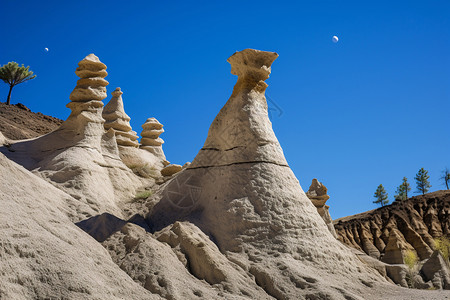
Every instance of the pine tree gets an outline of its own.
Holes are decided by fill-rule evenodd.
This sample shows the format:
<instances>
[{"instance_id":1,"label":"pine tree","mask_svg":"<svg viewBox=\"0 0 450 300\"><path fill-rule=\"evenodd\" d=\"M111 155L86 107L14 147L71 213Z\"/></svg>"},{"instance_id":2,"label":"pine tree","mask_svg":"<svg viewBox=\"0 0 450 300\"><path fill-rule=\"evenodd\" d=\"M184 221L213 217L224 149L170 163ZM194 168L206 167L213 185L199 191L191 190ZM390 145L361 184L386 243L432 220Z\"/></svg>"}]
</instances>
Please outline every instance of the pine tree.
<instances>
[{"instance_id":1,"label":"pine tree","mask_svg":"<svg viewBox=\"0 0 450 300\"><path fill-rule=\"evenodd\" d=\"M388 204L389 202L388 198L388 194L385 190L382 184L380 184L376 190L375 194L374 192L374 197L378 200L373 201L373 203L378 204L380 204L382 207Z\"/></svg>"},{"instance_id":2,"label":"pine tree","mask_svg":"<svg viewBox=\"0 0 450 300\"><path fill-rule=\"evenodd\" d=\"M429 191L429 188L431 188L431 185L429 181L427 180L431 177L428 175L428 171L423 168L421 168L418 172L415 177L417 188L416 194L417 193L422 193L422 195L423 195Z\"/></svg>"},{"instance_id":3,"label":"pine tree","mask_svg":"<svg viewBox=\"0 0 450 300\"><path fill-rule=\"evenodd\" d=\"M403 181L401 185L397 188L395 198L397 200L404 200L408 199L408 191L412 190L411 189L406 177L403 177Z\"/></svg>"},{"instance_id":4,"label":"pine tree","mask_svg":"<svg viewBox=\"0 0 450 300\"><path fill-rule=\"evenodd\" d=\"M447 190L449 189L450 177L450 170L447 168L445 168L442 172L443 175L442 175L440 179L442 179L447 188Z\"/></svg>"},{"instance_id":5,"label":"pine tree","mask_svg":"<svg viewBox=\"0 0 450 300\"><path fill-rule=\"evenodd\" d=\"M29 70L29 66L26 67L22 64L21 68L16 62L10 62L0 67L0 79L2 80L10 86L6 104L9 105L10 103L12 89L14 86L27 81L35 78L37 76L32 74L34 73Z\"/></svg>"}]
</instances>

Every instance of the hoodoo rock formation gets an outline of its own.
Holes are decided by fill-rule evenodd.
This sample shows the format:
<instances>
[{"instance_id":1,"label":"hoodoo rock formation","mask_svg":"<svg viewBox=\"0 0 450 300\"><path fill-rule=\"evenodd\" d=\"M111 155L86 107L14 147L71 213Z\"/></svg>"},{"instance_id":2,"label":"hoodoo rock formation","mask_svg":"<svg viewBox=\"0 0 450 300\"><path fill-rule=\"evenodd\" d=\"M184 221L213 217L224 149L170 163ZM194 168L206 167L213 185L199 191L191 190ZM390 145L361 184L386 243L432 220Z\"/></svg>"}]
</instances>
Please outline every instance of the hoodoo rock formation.
<instances>
[{"instance_id":1,"label":"hoodoo rock formation","mask_svg":"<svg viewBox=\"0 0 450 300\"><path fill-rule=\"evenodd\" d=\"M102 115L105 120L104 127L106 130L113 129L116 137L117 145L124 146L139 147L138 138L137 134L134 130L133 132L129 122L131 119L125 112L122 97L123 92L121 90L119 86L112 93L112 98L104 108Z\"/></svg>"},{"instance_id":2,"label":"hoodoo rock formation","mask_svg":"<svg viewBox=\"0 0 450 300\"><path fill-rule=\"evenodd\" d=\"M377 273L366 266L346 247L333 237L311 202L306 196L286 161L280 145L274 133L268 116L267 103L264 94L267 85L264 81L269 77L272 62L278 57L277 53L247 49L230 56L231 73L239 76L230 98L212 123L205 143L191 164L166 185L162 193L163 197L154 207L148 218L153 230L157 231L177 221L189 222L197 226L215 242L220 250L229 259L254 276L257 283L272 297L279 299L356 299L369 287L361 282L371 285L385 281Z\"/></svg>"},{"instance_id":3,"label":"hoodoo rock formation","mask_svg":"<svg viewBox=\"0 0 450 300\"><path fill-rule=\"evenodd\" d=\"M315 178L314 178L311 185L309 189L306 193L307 197L309 198L316 208L318 213L322 218L327 226L331 234L335 237L337 237L331 217L329 211L329 206L324 204L331 197L327 193L327 188L320 182Z\"/></svg>"},{"instance_id":4,"label":"hoodoo rock formation","mask_svg":"<svg viewBox=\"0 0 450 300\"><path fill-rule=\"evenodd\" d=\"M113 213L118 216L123 216L119 207L121 202L133 196L138 188L142 183L125 165L121 160L114 132L105 132L102 114L103 104L102 100L107 97L106 90L107 82L104 78L107 74L105 65L94 54L90 54L78 63L78 67L75 72L80 78L70 96L71 101L67 105L72 111L67 120L56 130L46 135L33 139L14 143L9 147L0 147L0 151L6 156L38 175L82 202L90 205L97 213L108 212ZM103 183L99 187L98 182ZM79 216L83 218L87 216Z\"/></svg>"},{"instance_id":5,"label":"hoodoo rock formation","mask_svg":"<svg viewBox=\"0 0 450 300\"><path fill-rule=\"evenodd\" d=\"M264 92L276 53L247 49L230 56L231 71L238 79L232 94L211 125L206 142L192 163L183 166L167 165L161 146L162 125L153 118L147 120L144 129L142 148L135 148L134 137L120 141L130 130L119 90L115 91L105 116L111 127L105 132L101 100L106 97L106 67L95 55L90 55L80 62L76 72L81 78L71 96L71 115L56 131L31 140L15 141L0 137L0 202L0 299L233 299L320 299L337 300L422 299L439 300L449 296L441 291L413 291L395 286L386 279L387 271L398 275L405 271L401 265L388 270L378 268L381 262L343 244L333 237L311 200L307 197L286 161L281 147L272 129ZM434 267L443 260L434 253L422 269L428 280L448 285L448 274ZM442 212L434 214L428 206L426 220L441 219ZM309 190L323 199L323 185ZM432 227L436 231L449 229L442 225ZM407 241L415 236L403 233Z\"/></svg>"},{"instance_id":6,"label":"hoodoo rock formation","mask_svg":"<svg viewBox=\"0 0 450 300\"><path fill-rule=\"evenodd\" d=\"M429 260L435 249L435 238L450 236L450 191L438 191L429 194L412 197L406 200L394 202L390 205L371 211L356 215L335 220L334 224L339 240L350 247L357 249L376 259L378 259L387 264L403 264L406 251L411 250L417 253L419 260L423 263ZM438 288L447 286L444 284L432 284ZM424 281L431 280L424 275ZM441 272L447 273L447 269ZM421 274L425 274L422 269Z\"/></svg>"},{"instance_id":7,"label":"hoodoo rock formation","mask_svg":"<svg viewBox=\"0 0 450 300\"><path fill-rule=\"evenodd\" d=\"M161 159L165 160L165 156L161 146L164 142L159 136L164 132L163 125L155 118L148 118L142 126L143 129L141 135L142 136L141 141L141 148L148 151Z\"/></svg>"}]
</instances>

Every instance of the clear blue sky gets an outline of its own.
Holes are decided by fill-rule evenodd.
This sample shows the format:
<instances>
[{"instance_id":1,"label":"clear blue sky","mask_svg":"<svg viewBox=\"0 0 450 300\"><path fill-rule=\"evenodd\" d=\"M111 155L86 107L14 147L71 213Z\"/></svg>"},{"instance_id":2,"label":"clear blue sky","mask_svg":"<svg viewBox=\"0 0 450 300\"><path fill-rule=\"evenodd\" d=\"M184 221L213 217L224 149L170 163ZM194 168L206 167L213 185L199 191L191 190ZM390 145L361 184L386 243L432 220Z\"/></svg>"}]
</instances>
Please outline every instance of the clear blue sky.
<instances>
[{"instance_id":1,"label":"clear blue sky","mask_svg":"<svg viewBox=\"0 0 450 300\"><path fill-rule=\"evenodd\" d=\"M231 93L236 77L232 75L226 59L236 51L251 48L276 52L281 56L273 63L266 94L270 99L273 126L290 165L306 191L315 176L328 187L331 198L328 202L332 217L336 218L376 208L372 202L375 189L381 183L386 187L391 200L403 176L407 176L413 186L413 177L421 166L430 171L432 191L445 188L438 179L443 168L450 166L450 1L418 1L196 1L192 4L180 1L1 1L0 37L0 65L13 60L28 65L38 75L37 79L18 86L13 90L12 103L22 102L34 111L66 119L70 112L66 105L77 78L74 72L78 62L89 53L95 53L108 67L108 95L118 86L122 87L126 111L130 116L133 129L139 133L146 118L155 117L166 126L164 150L170 162L182 164L193 159L205 140L210 124ZM5 102L8 89L7 84L0 84L0 98ZM341 39L335 45L331 40L334 34Z\"/></svg>"}]
</instances>

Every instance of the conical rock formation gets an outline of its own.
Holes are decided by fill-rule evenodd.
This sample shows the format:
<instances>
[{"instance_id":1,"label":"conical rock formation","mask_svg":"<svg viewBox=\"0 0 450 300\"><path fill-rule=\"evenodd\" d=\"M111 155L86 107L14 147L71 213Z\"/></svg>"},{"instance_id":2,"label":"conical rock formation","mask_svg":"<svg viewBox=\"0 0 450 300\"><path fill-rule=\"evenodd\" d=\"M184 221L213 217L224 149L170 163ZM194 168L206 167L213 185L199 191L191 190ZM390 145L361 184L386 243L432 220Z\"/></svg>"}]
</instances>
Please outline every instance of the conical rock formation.
<instances>
[{"instance_id":1,"label":"conical rock formation","mask_svg":"<svg viewBox=\"0 0 450 300\"><path fill-rule=\"evenodd\" d=\"M104 108L102 115L105 120L104 127L107 130L111 130L114 132L116 143L117 141L119 155L122 162L136 173L143 177L149 177L158 178L161 176L159 171L164 167L162 162L165 158L161 147L160 155L162 152L162 157L154 153L150 153L139 148L139 145L137 133L133 131L129 122L131 118L125 112L122 96L123 93L120 88L116 88L112 93L112 98Z\"/></svg>"},{"instance_id":2,"label":"conical rock formation","mask_svg":"<svg viewBox=\"0 0 450 300\"><path fill-rule=\"evenodd\" d=\"M131 118L125 113L122 97L123 92L121 90L119 86L112 93L112 98L104 108L102 115L105 120L104 126L107 131L111 128L115 130L116 139L118 145L123 146L139 147L137 132L134 131L133 132L129 122Z\"/></svg>"},{"instance_id":3,"label":"conical rock formation","mask_svg":"<svg viewBox=\"0 0 450 300\"><path fill-rule=\"evenodd\" d=\"M141 148L148 151L161 159L165 160L165 156L161 146L164 142L159 136L164 132L163 125L155 118L148 118L142 126L143 130L141 134L142 138L141 139Z\"/></svg>"},{"instance_id":4,"label":"conical rock formation","mask_svg":"<svg viewBox=\"0 0 450 300\"><path fill-rule=\"evenodd\" d=\"M267 103L264 94L267 85L264 81L269 77L271 64L278 57L276 53L247 49L236 53L228 59L232 67L231 72L239 77L230 98L212 123L205 143L191 164L169 181L162 192L162 199L154 207L148 218L153 230L158 230L177 221L188 221L196 225L214 241L222 253L251 274L268 295L280 299L314 298L319 299L358 299L367 287L360 282L367 282L371 285L384 280L374 271L365 266L352 252L333 237L311 202L303 191L285 159L280 145L274 133L268 116Z\"/></svg>"}]
</instances>

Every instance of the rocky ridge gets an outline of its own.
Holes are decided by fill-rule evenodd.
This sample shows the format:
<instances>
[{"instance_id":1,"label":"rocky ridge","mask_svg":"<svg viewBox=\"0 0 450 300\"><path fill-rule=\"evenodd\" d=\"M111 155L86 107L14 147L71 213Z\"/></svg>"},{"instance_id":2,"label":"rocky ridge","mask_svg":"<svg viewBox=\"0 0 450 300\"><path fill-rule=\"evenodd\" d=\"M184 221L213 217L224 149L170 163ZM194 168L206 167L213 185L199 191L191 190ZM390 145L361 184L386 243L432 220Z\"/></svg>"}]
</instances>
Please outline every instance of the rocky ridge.
<instances>
[{"instance_id":1,"label":"rocky ridge","mask_svg":"<svg viewBox=\"0 0 450 300\"><path fill-rule=\"evenodd\" d=\"M7 105L3 103L0 103L0 130L8 139L15 140L34 138L50 132L57 129L62 124L63 120L39 113L34 113L23 104L11 105Z\"/></svg>"},{"instance_id":2,"label":"rocky ridge","mask_svg":"<svg viewBox=\"0 0 450 300\"><path fill-rule=\"evenodd\" d=\"M438 191L429 194L412 197L406 200L395 201L390 205L368 212L335 220L334 224L339 240L350 247L360 250L369 256L389 265L404 264L404 258L407 250L414 250L422 264L436 254L435 238L444 237L449 237L450 233L450 191ZM437 288L450 288L450 279L441 278L440 283L432 283ZM430 281L430 276L423 276L424 281ZM445 263L440 267L447 273Z\"/></svg>"}]
</instances>

